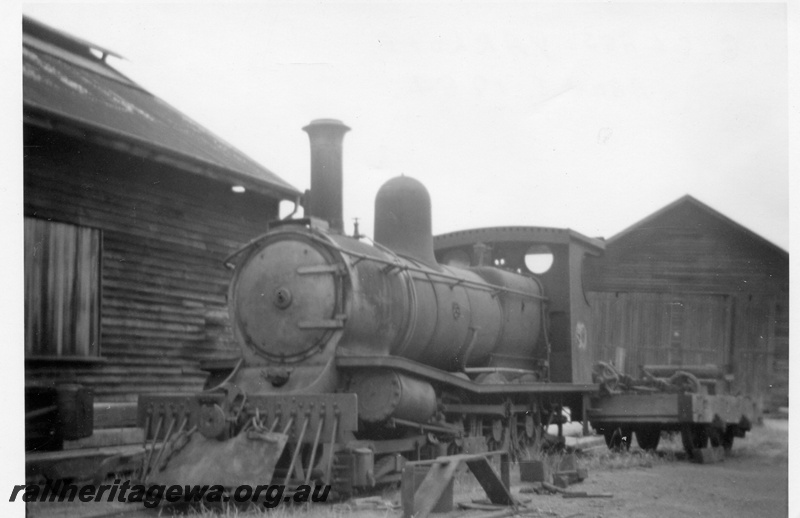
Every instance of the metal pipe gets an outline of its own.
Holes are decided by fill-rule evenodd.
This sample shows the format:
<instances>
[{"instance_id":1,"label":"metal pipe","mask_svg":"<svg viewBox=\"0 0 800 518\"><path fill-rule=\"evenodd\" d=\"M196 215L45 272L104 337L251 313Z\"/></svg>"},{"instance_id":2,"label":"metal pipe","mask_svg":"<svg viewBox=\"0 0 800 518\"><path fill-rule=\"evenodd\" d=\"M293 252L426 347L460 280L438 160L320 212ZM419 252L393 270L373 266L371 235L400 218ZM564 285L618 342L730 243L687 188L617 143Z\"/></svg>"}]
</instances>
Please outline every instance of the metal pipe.
<instances>
[{"instance_id":1,"label":"metal pipe","mask_svg":"<svg viewBox=\"0 0 800 518\"><path fill-rule=\"evenodd\" d=\"M282 433L285 435L288 434L289 429L290 429L294 422L294 415L292 415L288 421Z\"/></svg>"},{"instance_id":2,"label":"metal pipe","mask_svg":"<svg viewBox=\"0 0 800 518\"><path fill-rule=\"evenodd\" d=\"M308 467L305 479L305 484L308 485L310 481L312 469L321 433L324 422L324 414L322 411L320 416L315 436Z\"/></svg>"},{"instance_id":3,"label":"metal pipe","mask_svg":"<svg viewBox=\"0 0 800 518\"><path fill-rule=\"evenodd\" d=\"M284 485L288 484L289 478L292 474L299 452L302 446L302 441L308 424L310 420L310 413L306 411L306 415L302 425L300 433L297 437L297 441L296 446L291 459L288 471L284 480Z\"/></svg>"},{"instance_id":4,"label":"metal pipe","mask_svg":"<svg viewBox=\"0 0 800 518\"><path fill-rule=\"evenodd\" d=\"M640 366L640 369L657 377L662 377L666 378L671 376L678 371L682 371L690 373L699 378L704 378L717 379L722 377L723 373L719 366L712 364L698 365L648 365Z\"/></svg>"},{"instance_id":5,"label":"metal pipe","mask_svg":"<svg viewBox=\"0 0 800 518\"><path fill-rule=\"evenodd\" d=\"M172 431L177 420L177 418L173 416L173 418L170 422L164 439L162 443L162 447L160 448L153 465L154 472L157 468L162 456L171 437ZM147 476L147 472L142 475Z\"/></svg>"},{"instance_id":6,"label":"metal pipe","mask_svg":"<svg viewBox=\"0 0 800 518\"><path fill-rule=\"evenodd\" d=\"M418 428L422 430L426 430L435 432L446 433L456 435L460 435L462 432L458 430L440 426L419 423L402 419L394 418L390 420L390 421L396 424L413 428Z\"/></svg>"},{"instance_id":7,"label":"metal pipe","mask_svg":"<svg viewBox=\"0 0 800 518\"><path fill-rule=\"evenodd\" d=\"M293 200L294 207L292 212L282 219L283 220L287 220L292 219L292 218L297 212L299 208L300 204L300 197L298 197Z\"/></svg>"},{"instance_id":8,"label":"metal pipe","mask_svg":"<svg viewBox=\"0 0 800 518\"><path fill-rule=\"evenodd\" d=\"M239 360L229 375L222 382L218 384L214 387L203 391L205 393L212 392L220 388L229 382L234 376L238 371L244 361L243 357L239 359Z\"/></svg>"},{"instance_id":9,"label":"metal pipe","mask_svg":"<svg viewBox=\"0 0 800 518\"><path fill-rule=\"evenodd\" d=\"M183 431L185 427L188 423L188 414L184 414L184 417L182 422L175 434L177 438Z\"/></svg>"},{"instance_id":10,"label":"metal pipe","mask_svg":"<svg viewBox=\"0 0 800 518\"><path fill-rule=\"evenodd\" d=\"M328 458L328 462L326 467L325 482L327 484L331 484L331 473L333 461L335 446L335 442L339 420L339 415L337 411L332 428L331 438L330 443L330 450Z\"/></svg>"},{"instance_id":11,"label":"metal pipe","mask_svg":"<svg viewBox=\"0 0 800 518\"><path fill-rule=\"evenodd\" d=\"M301 129L309 135L311 158L311 195L306 208L306 215L327 220L332 231L340 234L344 232L343 217L342 142L345 133L351 129L340 121L333 119L317 119Z\"/></svg>"},{"instance_id":12,"label":"metal pipe","mask_svg":"<svg viewBox=\"0 0 800 518\"><path fill-rule=\"evenodd\" d=\"M537 374L537 372L526 369L513 368L497 367L478 367L476 368L467 368L463 369L465 373L505 373L528 374Z\"/></svg>"},{"instance_id":13,"label":"metal pipe","mask_svg":"<svg viewBox=\"0 0 800 518\"><path fill-rule=\"evenodd\" d=\"M147 443L147 437L150 430L151 423L152 419L152 409L148 409L148 414L146 418L145 423L143 438L142 448L146 451Z\"/></svg>"},{"instance_id":14,"label":"metal pipe","mask_svg":"<svg viewBox=\"0 0 800 518\"><path fill-rule=\"evenodd\" d=\"M143 480L145 479L151 463L157 440L159 434L163 423L164 415L165 414L161 414L157 424L155 433L154 433L151 446L150 451L147 457L147 461L144 466L142 476Z\"/></svg>"},{"instance_id":15,"label":"metal pipe","mask_svg":"<svg viewBox=\"0 0 800 518\"><path fill-rule=\"evenodd\" d=\"M449 281L453 281L455 285L464 285L490 292L505 293L514 294L523 297L534 299L548 301L547 297L524 292L487 283L463 279L449 274L427 269L417 267L406 264L400 264L396 262L347 250L329 241L320 238L316 236L310 236L311 239L343 254L358 258L362 260L367 260L387 265L402 271L409 271L426 275L438 277ZM443 283L450 285L450 283L445 282ZM434 282L431 278L429 282Z\"/></svg>"}]
</instances>

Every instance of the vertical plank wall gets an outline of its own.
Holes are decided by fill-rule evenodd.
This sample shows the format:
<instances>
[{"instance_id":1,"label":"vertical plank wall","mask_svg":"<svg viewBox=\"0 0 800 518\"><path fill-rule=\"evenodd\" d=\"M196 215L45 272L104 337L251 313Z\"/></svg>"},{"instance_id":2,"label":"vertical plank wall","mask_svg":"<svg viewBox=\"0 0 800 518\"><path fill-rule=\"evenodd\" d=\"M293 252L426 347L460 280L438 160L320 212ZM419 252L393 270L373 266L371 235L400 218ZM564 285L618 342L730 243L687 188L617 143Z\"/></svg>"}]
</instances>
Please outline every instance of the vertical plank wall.
<instances>
[{"instance_id":1,"label":"vertical plank wall","mask_svg":"<svg viewBox=\"0 0 800 518\"><path fill-rule=\"evenodd\" d=\"M64 356L93 357L99 354L100 264L100 231L93 229L25 217L24 226L25 302L25 344L26 356Z\"/></svg>"},{"instance_id":2,"label":"vertical plank wall","mask_svg":"<svg viewBox=\"0 0 800 518\"><path fill-rule=\"evenodd\" d=\"M728 338L727 297L690 295L682 296L654 293L620 293L592 292L588 294L592 309L593 343L597 348L598 359L610 361L615 359L617 346L625 350L624 372L635 376L639 375L639 366L649 364L726 364L726 345Z\"/></svg>"},{"instance_id":3,"label":"vertical plank wall","mask_svg":"<svg viewBox=\"0 0 800 518\"><path fill-rule=\"evenodd\" d=\"M694 201L681 204L608 244L604 258L586 260L585 281L592 310L597 359L614 360L616 347L624 347L627 354L625 369L630 374L638 374L638 365L649 363L688 364L717 363L734 375L732 390L761 399L767 408L788 403L788 255Z\"/></svg>"}]
</instances>

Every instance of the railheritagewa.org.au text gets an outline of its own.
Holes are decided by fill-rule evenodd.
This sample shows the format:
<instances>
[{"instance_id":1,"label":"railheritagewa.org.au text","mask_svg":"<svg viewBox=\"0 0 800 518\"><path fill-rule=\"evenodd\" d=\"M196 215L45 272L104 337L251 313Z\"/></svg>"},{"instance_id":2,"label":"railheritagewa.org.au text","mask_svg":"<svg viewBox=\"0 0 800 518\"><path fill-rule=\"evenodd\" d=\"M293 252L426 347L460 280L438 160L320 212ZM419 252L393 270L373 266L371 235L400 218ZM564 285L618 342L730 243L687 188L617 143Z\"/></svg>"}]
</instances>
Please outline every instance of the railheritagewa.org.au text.
<instances>
[{"instance_id":1,"label":"railheritagewa.org.au text","mask_svg":"<svg viewBox=\"0 0 800 518\"><path fill-rule=\"evenodd\" d=\"M220 485L151 485L135 484L117 479L113 484L89 485L78 485L62 483L47 483L43 485L15 485L11 492L9 501L14 502L19 497L22 502L104 502L139 502L149 508L157 507L162 501L170 503L190 503L203 501L211 503L234 502L238 503L261 502L265 507L272 508L284 503L325 502L329 495L331 485L320 486L300 485L293 488L282 485L245 485L237 486L231 491Z\"/></svg>"}]
</instances>

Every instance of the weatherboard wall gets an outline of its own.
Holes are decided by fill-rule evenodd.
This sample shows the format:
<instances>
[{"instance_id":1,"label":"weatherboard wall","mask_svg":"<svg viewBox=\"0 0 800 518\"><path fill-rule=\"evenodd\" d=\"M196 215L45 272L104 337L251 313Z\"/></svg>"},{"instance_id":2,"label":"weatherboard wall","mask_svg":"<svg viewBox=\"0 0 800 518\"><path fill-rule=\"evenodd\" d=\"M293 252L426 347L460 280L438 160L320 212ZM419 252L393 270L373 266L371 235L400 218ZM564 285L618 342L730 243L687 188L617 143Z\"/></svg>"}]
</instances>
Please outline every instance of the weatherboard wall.
<instances>
[{"instance_id":1,"label":"weatherboard wall","mask_svg":"<svg viewBox=\"0 0 800 518\"><path fill-rule=\"evenodd\" d=\"M24 217L70 224L99 231L101 239L100 347L79 346L80 350L97 350L100 367L89 361L69 371L110 398L129 399L130 392L181 387L189 379L192 385L202 384L205 374L195 369L198 361L231 360L239 355L228 322L226 299L231 272L222 265L225 257L266 230L267 222L277 216L277 200L250 193L234 194L229 184L199 177L151 160L33 127L25 127ZM46 360L28 374L46 377L56 371ZM173 367L171 377L158 368Z\"/></svg>"}]
</instances>

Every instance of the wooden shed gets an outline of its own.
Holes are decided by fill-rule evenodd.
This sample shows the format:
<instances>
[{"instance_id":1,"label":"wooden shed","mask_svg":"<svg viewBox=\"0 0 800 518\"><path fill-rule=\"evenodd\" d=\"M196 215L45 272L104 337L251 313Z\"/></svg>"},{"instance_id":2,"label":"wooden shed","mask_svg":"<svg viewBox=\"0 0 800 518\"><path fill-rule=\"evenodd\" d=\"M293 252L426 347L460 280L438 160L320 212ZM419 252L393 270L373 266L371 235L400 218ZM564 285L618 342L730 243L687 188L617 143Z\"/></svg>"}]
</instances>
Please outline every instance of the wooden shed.
<instances>
[{"instance_id":1,"label":"wooden shed","mask_svg":"<svg viewBox=\"0 0 800 518\"><path fill-rule=\"evenodd\" d=\"M586 259L585 284L593 312L592 342L596 347L596 360L623 362L624 372L636 375L640 364L719 364L729 376L732 391L757 397L767 409L788 405L789 260L787 252L691 196L686 195L607 240L604 257Z\"/></svg>"},{"instance_id":2,"label":"wooden shed","mask_svg":"<svg viewBox=\"0 0 800 518\"><path fill-rule=\"evenodd\" d=\"M208 374L199 366L235 359L240 355L229 328L226 300L230 272L222 264L228 255L267 230L267 222L277 218L281 199L298 199L299 191L113 68L106 60L113 52L26 18L23 25L25 345L26 383L54 384L67 381L91 387L96 402L127 402L128 411L140 392L200 391Z\"/></svg>"}]
</instances>

